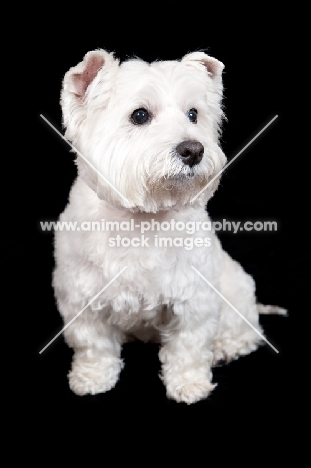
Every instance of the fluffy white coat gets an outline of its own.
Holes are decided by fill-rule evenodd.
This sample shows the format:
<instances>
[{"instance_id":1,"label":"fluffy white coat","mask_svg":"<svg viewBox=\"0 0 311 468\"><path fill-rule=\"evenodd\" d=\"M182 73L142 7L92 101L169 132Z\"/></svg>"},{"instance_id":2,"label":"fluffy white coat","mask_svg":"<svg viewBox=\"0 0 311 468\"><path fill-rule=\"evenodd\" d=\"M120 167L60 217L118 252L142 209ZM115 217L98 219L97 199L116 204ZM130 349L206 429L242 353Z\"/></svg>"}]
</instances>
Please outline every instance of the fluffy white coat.
<instances>
[{"instance_id":1,"label":"fluffy white coat","mask_svg":"<svg viewBox=\"0 0 311 468\"><path fill-rule=\"evenodd\" d=\"M109 245L109 237L141 237L138 227L135 231L57 231L55 237L55 253L56 265L53 281L58 307L65 324L79 315L64 332L66 341L75 351L69 378L70 387L77 395L92 394L109 391L117 382L123 363L120 357L122 343L134 337L144 340L158 340L161 344L159 355L162 365L162 378L170 398L190 404L206 397L214 387L211 369L219 361L232 359L255 350L261 342L260 336L198 275L193 266L262 334L258 318L259 307L256 303L254 280L222 248L215 234L209 233L210 247L198 246L188 250L182 247L154 247L154 237L190 237L185 231L148 232L149 247L113 247ZM202 52L189 53L179 61L161 61L148 64L136 58L120 64L114 55L103 50L88 52L81 63L69 70L64 79L61 100L66 136L77 150L78 176L71 190L68 204L60 219L64 221L128 221L134 218L136 226L143 221L207 221L206 203L216 189L219 182L219 176L195 200L190 202L224 166L226 159L219 145L219 136L222 117L222 63ZM185 140L198 141L205 147L202 161L192 167L183 163L176 149L177 145ZM135 125L131 117L135 109L147 109L151 119L143 125ZM197 123L189 121L189 109L197 109ZM111 280L110 284L80 315L79 313ZM206 232L198 230L193 237L206 238ZM113 281L124 267L128 267Z\"/></svg>"}]
</instances>

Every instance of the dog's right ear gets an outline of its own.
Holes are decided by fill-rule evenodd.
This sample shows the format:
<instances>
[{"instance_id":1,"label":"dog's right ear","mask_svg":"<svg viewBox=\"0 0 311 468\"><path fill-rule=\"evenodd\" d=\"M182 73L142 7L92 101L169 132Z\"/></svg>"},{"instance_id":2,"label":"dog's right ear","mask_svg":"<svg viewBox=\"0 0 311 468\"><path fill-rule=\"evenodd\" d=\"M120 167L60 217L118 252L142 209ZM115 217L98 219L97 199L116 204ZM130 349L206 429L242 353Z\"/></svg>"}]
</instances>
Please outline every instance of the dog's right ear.
<instances>
[{"instance_id":1,"label":"dog's right ear","mask_svg":"<svg viewBox=\"0 0 311 468\"><path fill-rule=\"evenodd\" d=\"M115 76L119 63L119 61L113 57L113 53L109 53L102 49L98 49L87 53L84 57L83 61L71 69L65 74L63 82L60 102L63 114L63 125L66 129L66 137L72 141L75 140L79 127L86 115L86 109L89 102L96 108L98 106L103 107L108 99L113 77ZM100 84L100 89L96 90L97 84Z\"/></svg>"}]
</instances>

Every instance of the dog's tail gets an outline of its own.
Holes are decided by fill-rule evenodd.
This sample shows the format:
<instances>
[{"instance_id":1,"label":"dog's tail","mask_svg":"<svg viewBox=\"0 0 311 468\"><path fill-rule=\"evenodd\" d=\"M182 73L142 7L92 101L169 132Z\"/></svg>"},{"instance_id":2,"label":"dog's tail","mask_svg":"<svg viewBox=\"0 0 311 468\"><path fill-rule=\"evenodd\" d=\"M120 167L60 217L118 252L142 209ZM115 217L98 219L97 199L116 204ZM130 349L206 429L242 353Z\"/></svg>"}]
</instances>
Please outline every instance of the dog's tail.
<instances>
[{"instance_id":1,"label":"dog's tail","mask_svg":"<svg viewBox=\"0 0 311 468\"><path fill-rule=\"evenodd\" d=\"M286 316L288 315L288 313L286 309L277 306L271 305L265 305L258 303L257 304L257 309L259 314L276 314Z\"/></svg>"}]
</instances>

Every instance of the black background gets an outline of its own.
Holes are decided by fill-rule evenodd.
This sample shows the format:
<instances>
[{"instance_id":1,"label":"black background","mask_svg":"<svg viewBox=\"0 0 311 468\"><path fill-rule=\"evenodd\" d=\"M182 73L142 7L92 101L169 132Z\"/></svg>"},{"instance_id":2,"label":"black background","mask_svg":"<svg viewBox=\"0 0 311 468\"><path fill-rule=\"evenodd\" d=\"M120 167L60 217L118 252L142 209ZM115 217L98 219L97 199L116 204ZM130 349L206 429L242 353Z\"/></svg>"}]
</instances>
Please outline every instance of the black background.
<instances>
[{"instance_id":1,"label":"black background","mask_svg":"<svg viewBox=\"0 0 311 468\"><path fill-rule=\"evenodd\" d=\"M160 439L162 429L175 434L176 423L186 438L194 435L208 447L208 440L222 440L224 448L235 436L237 443L254 434L260 438L260 452L269 446L275 456L288 452L291 438L296 430L292 418L304 409L303 388L304 373L301 366L306 357L301 332L307 326L306 315L310 308L306 298L308 239L308 172L304 164L307 157L302 147L301 123L297 105L303 98L300 77L300 61L296 52L299 37L292 37L289 25L297 20L286 11L277 12L253 6L254 11L219 6L214 12L206 2L192 2L183 7L177 1L153 3L116 4L106 11L104 6L79 11L79 6L73 6L73 15L64 16L42 8L30 34L30 45L25 41L25 63L27 91L23 90L23 73L19 74L17 89L26 105L20 117L26 132L15 134L14 146L19 155L18 163L10 169L17 174L6 181L14 184L16 196L4 214L11 224L5 247L5 257L12 270L8 276L12 289L11 303L23 304L14 308L15 326L19 316L24 339L18 347L18 362L23 378L19 385L17 399L29 418L38 418L41 426L53 420L59 429L65 419L69 429L74 430L74 421L80 421L82 434L93 430L98 423L103 438L114 432L114 427L126 437L130 436L134 422L139 426L138 434L156 429ZM289 309L289 318L274 316L262 317L261 322L268 338L279 350L279 355L267 346L248 356L214 370L214 381L219 384L209 398L191 406L168 400L159 376L158 346L135 343L124 346L123 355L126 364L116 387L107 394L79 397L69 390L67 379L72 353L60 336L41 356L38 352L63 326L55 304L51 283L53 264L53 234L40 232L39 220L56 220L66 204L69 190L77 172L68 146L40 117L41 113L61 131L59 97L62 79L67 70L81 61L85 53L96 48L105 48L121 59L136 55L147 61L159 59L178 59L188 52L204 49L224 63L224 105L228 122L224 123L222 146L229 160L277 114L277 119L227 170L208 210L213 219L278 221L278 232L219 234L224 247L256 280L258 301L267 304L276 304Z\"/></svg>"}]
</instances>

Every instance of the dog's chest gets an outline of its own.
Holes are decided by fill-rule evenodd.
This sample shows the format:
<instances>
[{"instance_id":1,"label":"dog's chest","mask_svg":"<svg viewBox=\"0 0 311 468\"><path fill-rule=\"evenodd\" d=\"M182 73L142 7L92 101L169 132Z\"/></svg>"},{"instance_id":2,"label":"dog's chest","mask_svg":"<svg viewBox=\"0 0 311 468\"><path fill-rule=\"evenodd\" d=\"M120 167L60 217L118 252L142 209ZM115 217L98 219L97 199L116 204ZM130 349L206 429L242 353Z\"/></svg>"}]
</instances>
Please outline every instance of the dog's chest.
<instances>
[{"instance_id":1,"label":"dog's chest","mask_svg":"<svg viewBox=\"0 0 311 468\"><path fill-rule=\"evenodd\" d=\"M137 228L132 230L130 225L130 230L116 230L94 233L88 244L90 250L87 253L90 260L102 272L98 282L101 285L111 281L118 273L124 269L116 281L109 286L97 299L92 305L93 309L102 310L112 323L117 323L126 329L138 322L155 323L162 320L161 313L164 307L170 308L174 304L187 301L192 299L201 283L201 280L191 267L194 266L200 270L202 265L212 264L211 251L209 247L190 245L189 241L193 242L196 236L203 238L207 234L201 231L191 234L184 230L149 230L143 233ZM148 240L148 245L141 245L141 235ZM157 244L159 238L164 239L161 245ZM184 223L189 222L189 217L185 216ZM203 219L206 220L206 212Z\"/></svg>"},{"instance_id":2,"label":"dog's chest","mask_svg":"<svg viewBox=\"0 0 311 468\"><path fill-rule=\"evenodd\" d=\"M170 322L173 316L173 311L172 306L159 305L152 309L144 308L143 307L136 311L127 309L125 304L123 311L118 311L108 308L104 313L105 318L110 324L118 326L124 330L135 330L155 328L159 330Z\"/></svg>"},{"instance_id":3,"label":"dog's chest","mask_svg":"<svg viewBox=\"0 0 311 468\"><path fill-rule=\"evenodd\" d=\"M117 262L119 271L125 269L115 282L108 287L98 298L93 307L99 309L108 304L112 311L118 313L126 310L131 314L139 314L143 316L147 319L152 318L153 311L163 305L169 305L174 302L188 300L189 290L193 281L193 271L190 265L191 261L186 262L184 258L181 262L177 257L178 256L168 252L163 252L163 258L159 254L155 255L149 250L147 255L142 253L125 257L115 255L107 262L102 270L103 277L101 284L107 283L107 276L112 277L113 275L108 270L108 265L114 266Z\"/></svg>"},{"instance_id":4,"label":"dog's chest","mask_svg":"<svg viewBox=\"0 0 311 468\"><path fill-rule=\"evenodd\" d=\"M105 255L106 260L103 272L107 279L107 273L111 278L116 270L108 274L109 265L113 266L117 264L119 272L126 267L122 274L97 299L92 305L93 310L101 310L105 317L111 323L128 330L137 326L151 326L159 327L167 321L174 304L191 299L195 290L196 277L190 265L196 262L193 253L188 253L183 250L171 249L139 251L139 249L128 251L115 249L114 255L110 249Z\"/></svg>"}]
</instances>

